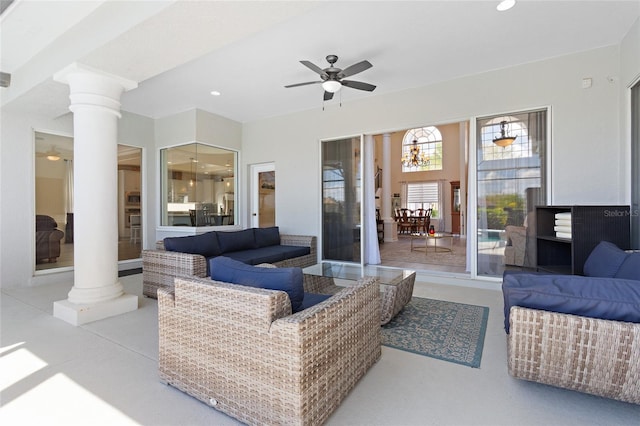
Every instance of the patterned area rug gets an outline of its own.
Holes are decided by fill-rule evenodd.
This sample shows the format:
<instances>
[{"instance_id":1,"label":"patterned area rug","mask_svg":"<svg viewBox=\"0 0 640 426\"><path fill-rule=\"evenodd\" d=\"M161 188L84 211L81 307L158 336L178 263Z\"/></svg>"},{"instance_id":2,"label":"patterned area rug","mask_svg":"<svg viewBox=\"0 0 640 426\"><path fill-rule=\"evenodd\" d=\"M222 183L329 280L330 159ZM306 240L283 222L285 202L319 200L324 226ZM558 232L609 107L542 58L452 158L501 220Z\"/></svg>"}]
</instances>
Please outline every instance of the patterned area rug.
<instances>
[{"instance_id":1,"label":"patterned area rug","mask_svg":"<svg viewBox=\"0 0 640 426\"><path fill-rule=\"evenodd\" d=\"M409 304L393 319L386 325L382 327L382 337L383 345L410 352L479 369L481 360L488 317L489 308L480 306L463 304L430 299L413 297Z\"/></svg>"},{"instance_id":2,"label":"patterned area rug","mask_svg":"<svg viewBox=\"0 0 640 426\"><path fill-rule=\"evenodd\" d=\"M398 261L412 263L434 264L439 265L446 265L464 267L466 264L465 247L455 247L453 252L435 252L432 245L429 246L427 253L425 253L424 248L411 250L409 237L400 237L398 242L384 243L380 245L380 251L382 262L393 262ZM416 245L423 246L425 241L416 241ZM449 241L444 241L440 243L449 247Z\"/></svg>"}]
</instances>

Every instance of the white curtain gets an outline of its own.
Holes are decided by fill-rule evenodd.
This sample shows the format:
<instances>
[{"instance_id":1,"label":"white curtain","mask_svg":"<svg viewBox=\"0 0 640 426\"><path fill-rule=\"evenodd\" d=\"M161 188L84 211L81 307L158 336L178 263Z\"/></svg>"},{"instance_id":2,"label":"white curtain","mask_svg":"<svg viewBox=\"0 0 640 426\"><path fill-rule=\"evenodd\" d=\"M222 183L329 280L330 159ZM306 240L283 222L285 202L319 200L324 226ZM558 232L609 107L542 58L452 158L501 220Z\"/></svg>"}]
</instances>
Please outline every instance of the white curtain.
<instances>
[{"instance_id":1,"label":"white curtain","mask_svg":"<svg viewBox=\"0 0 640 426\"><path fill-rule=\"evenodd\" d=\"M74 207L74 181L73 164L73 160L65 160L65 174L64 185L65 207L66 213L73 213Z\"/></svg>"},{"instance_id":2,"label":"white curtain","mask_svg":"<svg viewBox=\"0 0 640 426\"><path fill-rule=\"evenodd\" d=\"M403 208L407 208L408 196L408 185L406 181L402 181L401 184L401 192L400 194L401 202L400 206Z\"/></svg>"},{"instance_id":3,"label":"white curtain","mask_svg":"<svg viewBox=\"0 0 640 426\"><path fill-rule=\"evenodd\" d=\"M374 140L372 135L366 135L364 139L364 183L363 194L364 216L364 264L380 264L381 261L378 242L375 203L375 185Z\"/></svg>"},{"instance_id":4,"label":"white curtain","mask_svg":"<svg viewBox=\"0 0 640 426\"><path fill-rule=\"evenodd\" d=\"M447 208L444 195L445 187L446 180L440 179L438 182L438 197L439 213L438 232L445 232L445 226L447 214Z\"/></svg>"}]
</instances>

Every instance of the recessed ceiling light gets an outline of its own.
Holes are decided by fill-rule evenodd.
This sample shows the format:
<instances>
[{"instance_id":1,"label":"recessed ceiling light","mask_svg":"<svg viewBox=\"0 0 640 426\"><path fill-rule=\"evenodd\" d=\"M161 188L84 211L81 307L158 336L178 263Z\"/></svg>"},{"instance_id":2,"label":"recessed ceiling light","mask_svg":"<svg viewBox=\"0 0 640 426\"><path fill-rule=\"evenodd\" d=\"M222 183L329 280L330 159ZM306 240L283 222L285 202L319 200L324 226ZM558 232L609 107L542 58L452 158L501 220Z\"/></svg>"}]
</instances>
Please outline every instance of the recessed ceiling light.
<instances>
[{"instance_id":1,"label":"recessed ceiling light","mask_svg":"<svg viewBox=\"0 0 640 426\"><path fill-rule=\"evenodd\" d=\"M515 5L516 1L514 0L504 0L498 4L497 9L499 11L505 11L510 9Z\"/></svg>"},{"instance_id":2,"label":"recessed ceiling light","mask_svg":"<svg viewBox=\"0 0 640 426\"><path fill-rule=\"evenodd\" d=\"M210 92L211 94L211 95L215 96L219 96L222 94L218 91L215 90Z\"/></svg>"}]
</instances>

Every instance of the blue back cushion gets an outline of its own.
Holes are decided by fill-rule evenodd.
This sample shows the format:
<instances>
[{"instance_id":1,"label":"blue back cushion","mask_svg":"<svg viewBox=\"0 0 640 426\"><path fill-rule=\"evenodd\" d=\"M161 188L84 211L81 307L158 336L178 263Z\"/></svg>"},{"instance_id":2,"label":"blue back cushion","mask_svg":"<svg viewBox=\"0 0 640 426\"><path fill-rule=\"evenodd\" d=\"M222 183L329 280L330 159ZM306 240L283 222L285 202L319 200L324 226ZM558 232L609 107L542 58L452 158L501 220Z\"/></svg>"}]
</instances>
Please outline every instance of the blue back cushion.
<instances>
[{"instance_id":1,"label":"blue back cushion","mask_svg":"<svg viewBox=\"0 0 640 426\"><path fill-rule=\"evenodd\" d=\"M635 252L627 255L626 259L624 261L616 273L615 278L620 278L627 279L636 280L640 281L640 252Z\"/></svg>"},{"instance_id":2,"label":"blue back cushion","mask_svg":"<svg viewBox=\"0 0 640 426\"><path fill-rule=\"evenodd\" d=\"M280 240L279 227L275 226L274 227L260 228L254 228L254 232L256 244L258 248L276 245L280 245Z\"/></svg>"},{"instance_id":3,"label":"blue back cushion","mask_svg":"<svg viewBox=\"0 0 640 426\"><path fill-rule=\"evenodd\" d=\"M193 254L198 254L207 257L217 256L222 253L220 249L216 235L216 232L208 232L203 234L181 237L168 237L164 239L164 244L165 250Z\"/></svg>"},{"instance_id":4,"label":"blue back cushion","mask_svg":"<svg viewBox=\"0 0 640 426\"><path fill-rule=\"evenodd\" d=\"M304 298L302 303L298 310L299 311L306 309L319 303L324 301L331 297L331 295L320 294L310 293L304 293ZM293 311L296 312L298 311Z\"/></svg>"},{"instance_id":5,"label":"blue back cushion","mask_svg":"<svg viewBox=\"0 0 640 426\"><path fill-rule=\"evenodd\" d=\"M577 276L573 275L545 275L524 273L522 274L505 274L502 286L504 301L505 329L509 333L509 313L511 306L517 306L554 312L571 314L594 318L640 323L640 286L638 282L632 280Z\"/></svg>"},{"instance_id":6,"label":"blue back cushion","mask_svg":"<svg viewBox=\"0 0 640 426\"><path fill-rule=\"evenodd\" d=\"M626 253L614 244L606 241L602 241L595 247L587 259L584 265L584 275L592 277L606 277L610 278L615 276L618 270L627 257L627 253Z\"/></svg>"},{"instance_id":7,"label":"blue back cushion","mask_svg":"<svg viewBox=\"0 0 640 426\"><path fill-rule=\"evenodd\" d=\"M294 312L298 311L303 302L304 294L302 268L266 268L248 265L244 263L222 256L209 259L211 280L219 281L259 288L285 291L288 295Z\"/></svg>"},{"instance_id":8,"label":"blue back cushion","mask_svg":"<svg viewBox=\"0 0 640 426\"><path fill-rule=\"evenodd\" d=\"M218 232L218 242L222 253L226 253L257 248L255 241L253 229L246 229L246 230L226 232Z\"/></svg>"}]
</instances>

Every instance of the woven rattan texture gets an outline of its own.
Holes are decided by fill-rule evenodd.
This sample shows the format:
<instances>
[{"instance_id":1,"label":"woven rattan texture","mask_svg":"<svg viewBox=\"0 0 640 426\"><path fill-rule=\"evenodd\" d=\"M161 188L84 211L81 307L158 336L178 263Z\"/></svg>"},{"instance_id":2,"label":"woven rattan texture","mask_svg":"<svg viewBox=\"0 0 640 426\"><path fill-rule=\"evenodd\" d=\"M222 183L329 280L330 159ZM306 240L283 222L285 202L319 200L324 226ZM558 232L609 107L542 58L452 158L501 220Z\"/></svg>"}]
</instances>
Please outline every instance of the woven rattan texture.
<instances>
[{"instance_id":1,"label":"woven rattan texture","mask_svg":"<svg viewBox=\"0 0 640 426\"><path fill-rule=\"evenodd\" d=\"M508 371L514 377L628 402L640 404L640 324L603 320L517 307L512 307L510 313L510 333L508 337Z\"/></svg>"},{"instance_id":2,"label":"woven rattan texture","mask_svg":"<svg viewBox=\"0 0 640 426\"><path fill-rule=\"evenodd\" d=\"M156 298L157 288L173 288L174 277L206 277L206 260L202 255L164 251L162 241L156 243L156 250L142 250L143 272L143 294L149 297ZM310 254L274 263L277 267L299 267L303 268L317 263L317 249L316 237L312 236L288 235L281 235L281 245L310 247Z\"/></svg>"},{"instance_id":3,"label":"woven rattan texture","mask_svg":"<svg viewBox=\"0 0 640 426\"><path fill-rule=\"evenodd\" d=\"M174 290L158 289L159 320L159 370L162 381L247 424L268 425L321 425L337 407L357 382L381 356L381 339L379 321L380 294L375 280L366 278L353 287L346 287L330 298L310 308L292 315L289 300L284 292L259 289L204 280L177 278Z\"/></svg>"},{"instance_id":4,"label":"woven rattan texture","mask_svg":"<svg viewBox=\"0 0 640 426\"><path fill-rule=\"evenodd\" d=\"M381 298L381 325L386 324L402 310L407 303L411 300L416 276L415 272L393 285L380 284ZM304 292L320 294L335 294L345 287L335 285L334 278L308 274L304 274Z\"/></svg>"}]
</instances>

